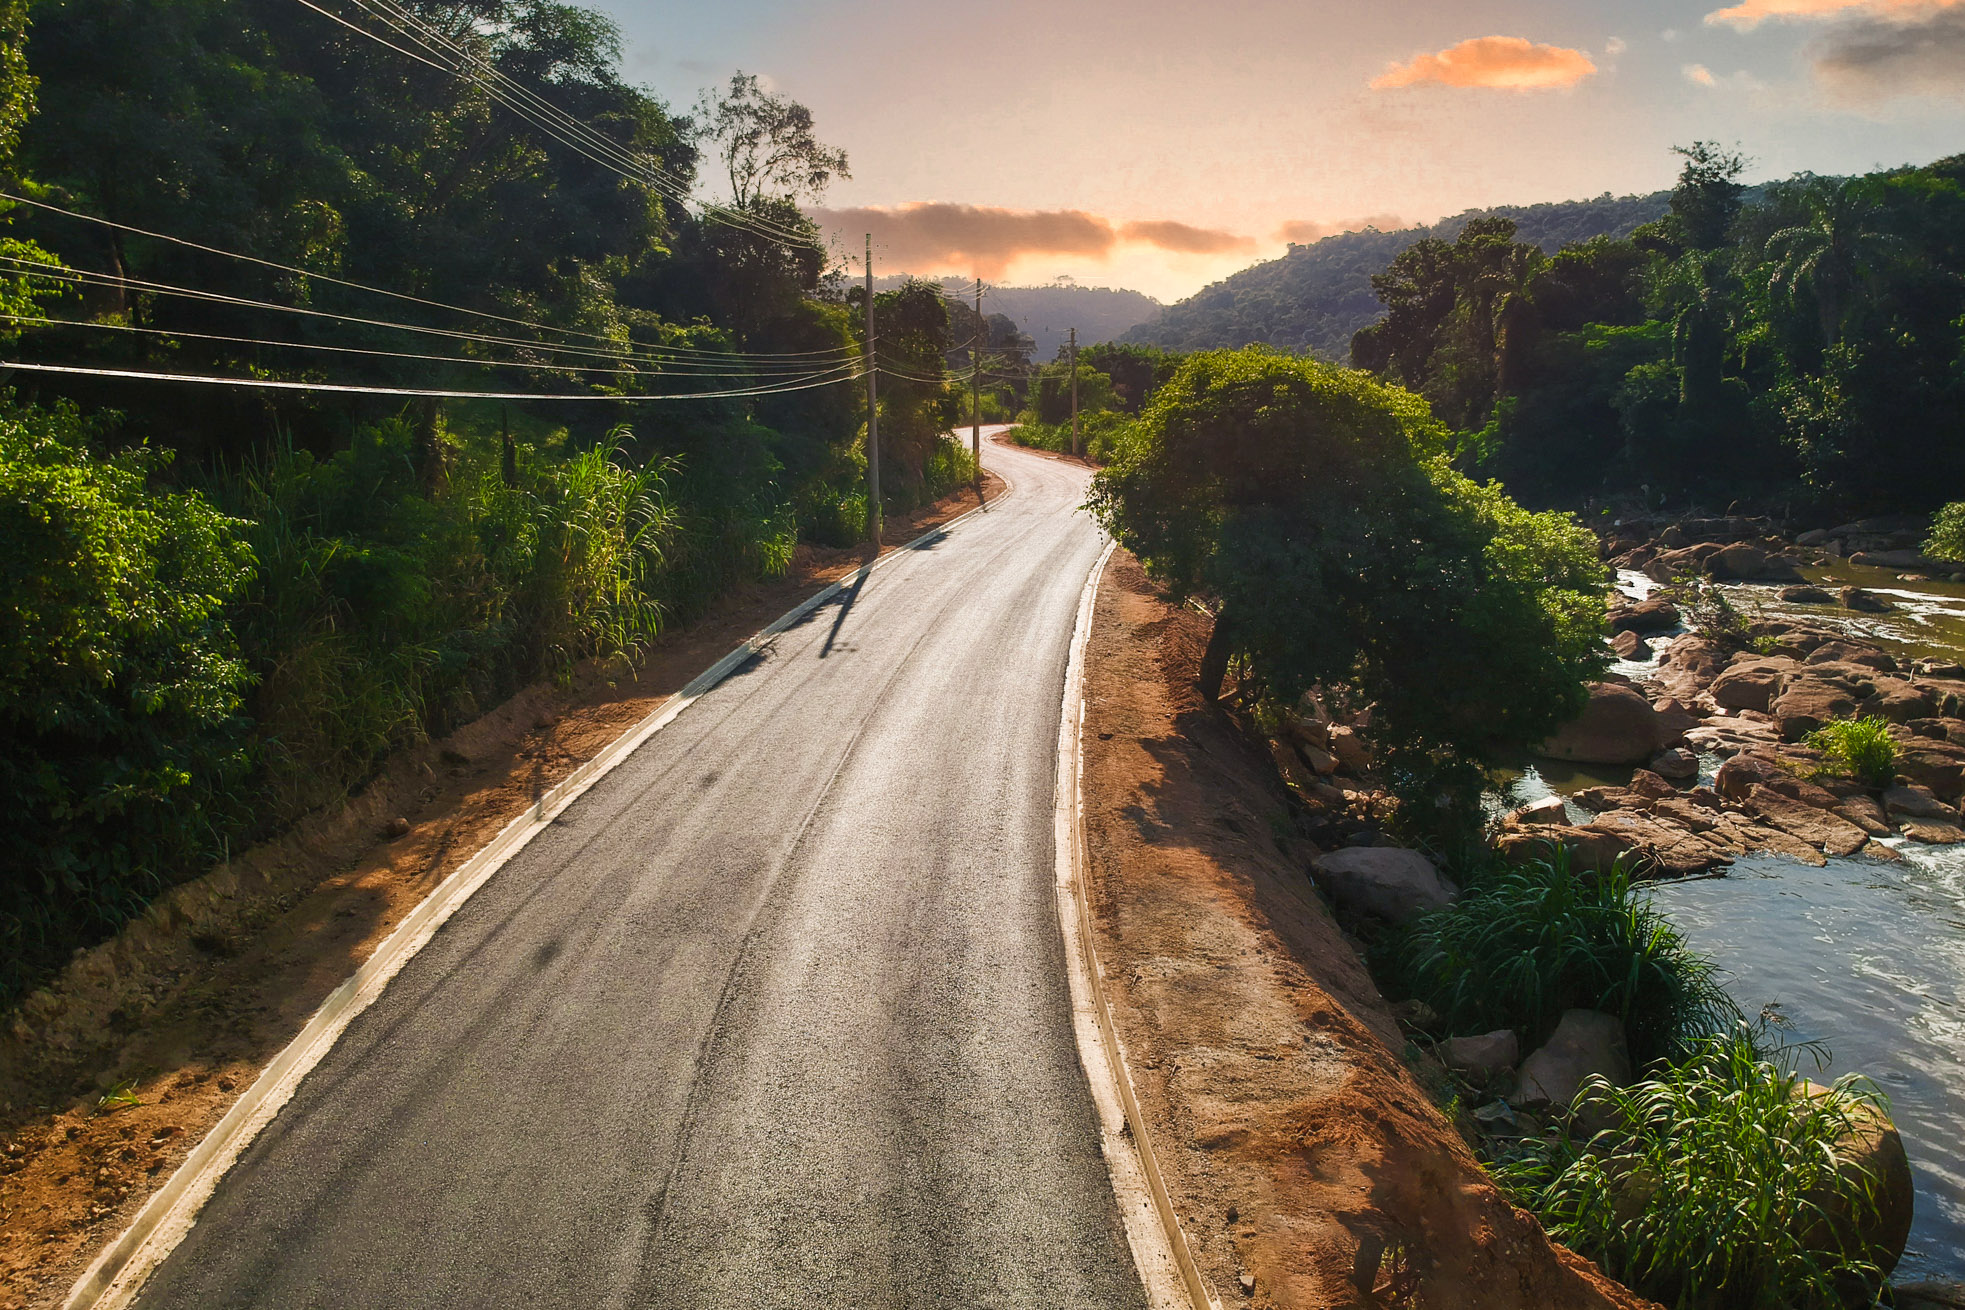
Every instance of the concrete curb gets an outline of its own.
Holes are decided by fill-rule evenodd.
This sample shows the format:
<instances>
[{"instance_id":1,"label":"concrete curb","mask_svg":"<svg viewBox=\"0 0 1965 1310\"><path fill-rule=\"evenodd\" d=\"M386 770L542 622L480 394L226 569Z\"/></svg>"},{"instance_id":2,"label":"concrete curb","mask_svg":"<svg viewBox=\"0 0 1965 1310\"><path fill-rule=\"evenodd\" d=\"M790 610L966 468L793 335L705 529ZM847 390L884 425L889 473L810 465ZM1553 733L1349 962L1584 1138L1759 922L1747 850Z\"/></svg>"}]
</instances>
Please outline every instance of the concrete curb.
<instances>
[{"instance_id":1,"label":"concrete curb","mask_svg":"<svg viewBox=\"0 0 1965 1310\"><path fill-rule=\"evenodd\" d=\"M929 542L1015 493L1009 479L997 500L958 515L827 586L728 653L602 751L549 790L419 903L361 966L325 999L296 1037L281 1050L118 1237L91 1263L63 1302L63 1310L112 1310L129 1305L142 1285L182 1239L227 1170L291 1098L304 1078L325 1056L352 1021L374 1002L389 982L481 886L569 806L687 708L768 647L774 638L887 562Z\"/></svg>"},{"instance_id":2,"label":"concrete curb","mask_svg":"<svg viewBox=\"0 0 1965 1310\"><path fill-rule=\"evenodd\" d=\"M1108 543L1088 578L1081 599L1067 667L1059 741L1055 819L1057 848L1056 892L1072 1000L1074 1030L1081 1059L1101 1118L1102 1146L1132 1250L1153 1310L1221 1310L1187 1243L1138 1104L1109 1003L1096 950L1085 873L1082 736L1084 717L1084 666L1099 585L1116 543Z\"/></svg>"}]
</instances>

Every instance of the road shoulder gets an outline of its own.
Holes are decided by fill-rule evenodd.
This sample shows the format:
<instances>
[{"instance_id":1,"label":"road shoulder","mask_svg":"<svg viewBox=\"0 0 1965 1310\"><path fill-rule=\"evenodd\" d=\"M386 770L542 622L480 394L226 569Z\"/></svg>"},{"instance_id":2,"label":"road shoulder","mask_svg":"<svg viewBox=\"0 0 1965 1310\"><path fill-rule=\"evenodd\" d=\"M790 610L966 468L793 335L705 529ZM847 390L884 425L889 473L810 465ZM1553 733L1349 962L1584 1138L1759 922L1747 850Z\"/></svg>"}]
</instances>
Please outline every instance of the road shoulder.
<instances>
[{"instance_id":1,"label":"road shoulder","mask_svg":"<svg viewBox=\"0 0 1965 1310\"><path fill-rule=\"evenodd\" d=\"M1087 857L1096 944L1142 1110L1190 1245L1222 1304L1313 1308L1420 1301L1476 1308L1639 1306L1643 1303L1549 1240L1531 1216L1507 1204L1397 1055L1405 1041L1362 965L1288 850L1285 803L1268 762L1192 689L1208 631L1205 617L1166 603L1123 550L1106 567L1087 651L1084 792Z\"/></svg>"}]
</instances>

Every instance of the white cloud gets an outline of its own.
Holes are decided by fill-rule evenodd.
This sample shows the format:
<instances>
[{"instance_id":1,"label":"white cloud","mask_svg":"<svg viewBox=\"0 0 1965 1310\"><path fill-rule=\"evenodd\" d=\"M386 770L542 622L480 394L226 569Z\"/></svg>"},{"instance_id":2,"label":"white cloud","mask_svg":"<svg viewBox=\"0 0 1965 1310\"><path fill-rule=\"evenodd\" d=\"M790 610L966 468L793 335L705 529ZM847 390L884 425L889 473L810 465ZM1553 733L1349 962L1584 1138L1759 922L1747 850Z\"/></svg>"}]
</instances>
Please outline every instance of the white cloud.
<instances>
[{"instance_id":1,"label":"white cloud","mask_svg":"<svg viewBox=\"0 0 1965 1310\"><path fill-rule=\"evenodd\" d=\"M1626 52L1628 45L1622 38L1613 36L1606 41L1605 48L1606 57L1614 58Z\"/></svg>"},{"instance_id":2,"label":"white cloud","mask_svg":"<svg viewBox=\"0 0 1965 1310\"><path fill-rule=\"evenodd\" d=\"M1694 63L1683 66L1682 73L1685 80L1701 86L1710 88L1717 85L1717 80L1713 73L1705 65Z\"/></svg>"}]
</instances>

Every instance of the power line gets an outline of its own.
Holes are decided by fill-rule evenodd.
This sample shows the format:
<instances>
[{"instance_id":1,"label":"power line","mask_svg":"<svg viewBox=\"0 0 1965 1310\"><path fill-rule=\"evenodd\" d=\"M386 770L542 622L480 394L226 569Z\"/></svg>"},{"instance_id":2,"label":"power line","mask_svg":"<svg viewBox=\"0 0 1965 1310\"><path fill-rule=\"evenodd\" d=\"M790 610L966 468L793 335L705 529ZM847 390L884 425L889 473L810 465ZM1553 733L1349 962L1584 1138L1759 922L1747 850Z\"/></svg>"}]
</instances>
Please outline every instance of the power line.
<instances>
[{"instance_id":1,"label":"power line","mask_svg":"<svg viewBox=\"0 0 1965 1310\"><path fill-rule=\"evenodd\" d=\"M619 345L615 339L598 333L540 323L391 290L250 255L224 249L76 211L0 190L0 200L27 205L56 215L235 260L408 303L540 331ZM738 354L756 358L800 358L858 353L854 347L829 348L821 351L783 352L724 352L694 347L643 346L643 350L682 356L700 355L720 359ZM551 343L525 343L546 346Z\"/></svg>"},{"instance_id":2,"label":"power line","mask_svg":"<svg viewBox=\"0 0 1965 1310\"><path fill-rule=\"evenodd\" d=\"M237 378L198 374L177 374L141 370L111 369L19 361L0 361L0 372L14 369L32 372L149 381L231 386L245 388L412 397L517 401L604 401L629 404L646 402L755 397L813 389L857 380L861 375L855 362L826 372L837 376L817 376L795 384L703 392L638 395L581 393L523 393L381 386L257 378Z\"/></svg>"},{"instance_id":3,"label":"power line","mask_svg":"<svg viewBox=\"0 0 1965 1310\"><path fill-rule=\"evenodd\" d=\"M472 84L552 138L603 168L642 184L687 207L693 205L706 217L789 247L808 248L818 244L813 235L742 210L694 200L688 193L688 182L626 148L506 74L476 52L465 47L400 6L384 0L354 0L357 4L434 58L423 57L394 44L359 25L335 18L344 26L420 62L443 69ZM308 0L301 0L308 8L323 12Z\"/></svg>"},{"instance_id":4,"label":"power line","mask_svg":"<svg viewBox=\"0 0 1965 1310\"><path fill-rule=\"evenodd\" d=\"M0 313L0 321L35 327L74 328L95 331L110 331L173 339L200 340L221 343L324 352L408 361L445 363L486 368L501 368L642 377L679 376L702 378L750 377L791 371L749 368L721 371L691 363L660 369L613 368L517 360L478 359L466 356L441 355L207 333L166 328L150 328L121 323L37 317Z\"/></svg>"},{"instance_id":5,"label":"power line","mask_svg":"<svg viewBox=\"0 0 1965 1310\"><path fill-rule=\"evenodd\" d=\"M645 360L653 371L682 371L718 358L667 361L649 358L632 351L606 351L505 337L375 319L265 301L71 267L53 268L11 256L0 255L0 266L15 265L19 271L56 281L135 288L163 295L432 336L517 349L613 360ZM756 370L768 372L793 366L789 360L770 360L760 357ZM829 357L846 358L845 348L795 366L807 367L824 362Z\"/></svg>"}]
</instances>

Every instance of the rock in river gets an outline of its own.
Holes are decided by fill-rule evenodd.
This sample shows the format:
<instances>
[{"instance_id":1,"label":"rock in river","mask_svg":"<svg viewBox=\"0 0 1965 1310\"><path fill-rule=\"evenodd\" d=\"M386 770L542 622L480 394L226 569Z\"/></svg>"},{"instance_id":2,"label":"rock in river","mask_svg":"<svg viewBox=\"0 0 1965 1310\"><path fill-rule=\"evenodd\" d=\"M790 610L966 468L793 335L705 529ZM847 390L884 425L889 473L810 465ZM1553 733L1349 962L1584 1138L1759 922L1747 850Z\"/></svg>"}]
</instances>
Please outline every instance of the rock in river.
<instances>
[{"instance_id":1,"label":"rock in river","mask_svg":"<svg viewBox=\"0 0 1965 1310\"><path fill-rule=\"evenodd\" d=\"M1660 748L1674 743L1661 739L1667 731L1650 701L1630 686L1616 683L1596 683L1590 687L1590 699L1581 716L1564 727L1536 752L1548 758L1583 763L1624 765L1647 762Z\"/></svg>"}]
</instances>

